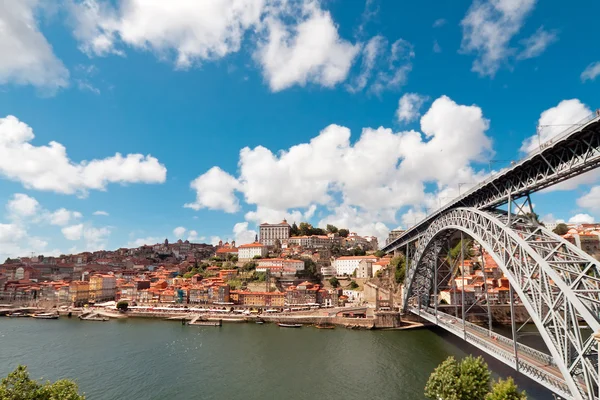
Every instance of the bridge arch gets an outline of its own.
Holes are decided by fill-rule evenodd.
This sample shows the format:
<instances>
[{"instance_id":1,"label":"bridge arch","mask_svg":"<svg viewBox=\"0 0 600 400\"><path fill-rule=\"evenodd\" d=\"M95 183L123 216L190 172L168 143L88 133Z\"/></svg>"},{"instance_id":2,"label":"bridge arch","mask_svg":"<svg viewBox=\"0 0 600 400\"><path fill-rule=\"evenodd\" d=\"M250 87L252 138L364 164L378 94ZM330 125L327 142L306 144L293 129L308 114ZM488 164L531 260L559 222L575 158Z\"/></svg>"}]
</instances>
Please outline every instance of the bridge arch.
<instances>
[{"instance_id":1,"label":"bridge arch","mask_svg":"<svg viewBox=\"0 0 600 400\"><path fill-rule=\"evenodd\" d=\"M417 301L426 307L429 303L434 286L433 270L444 240L459 230L477 241L492 257L502 271L534 322L572 394L575 399L598 399L598 346L593 336L581 332L588 326L594 332L600 331L600 270L598 262L568 242L539 225L530 223L524 219L499 213L492 214L473 208L457 208L448 211L434 220L420 237L415 251L411 258L404 289L404 308Z\"/></svg>"}]
</instances>

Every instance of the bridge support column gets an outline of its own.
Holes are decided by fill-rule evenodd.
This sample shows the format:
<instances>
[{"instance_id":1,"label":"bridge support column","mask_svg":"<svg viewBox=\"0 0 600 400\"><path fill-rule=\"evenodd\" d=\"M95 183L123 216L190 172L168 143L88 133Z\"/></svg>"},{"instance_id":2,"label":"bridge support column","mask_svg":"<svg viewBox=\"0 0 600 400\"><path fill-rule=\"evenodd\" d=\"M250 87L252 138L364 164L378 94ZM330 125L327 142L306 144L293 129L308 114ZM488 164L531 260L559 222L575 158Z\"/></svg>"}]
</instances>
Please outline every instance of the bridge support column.
<instances>
[{"instance_id":1,"label":"bridge support column","mask_svg":"<svg viewBox=\"0 0 600 400\"><path fill-rule=\"evenodd\" d=\"M511 324L513 344L515 361L515 368L517 372L519 372L518 351L517 332L515 322L514 299L514 295L512 286L509 282L510 309L511 317Z\"/></svg>"},{"instance_id":2,"label":"bridge support column","mask_svg":"<svg viewBox=\"0 0 600 400\"><path fill-rule=\"evenodd\" d=\"M465 285L464 262L464 236L462 230L460 236L461 258L461 266L460 264L461 272L461 299L462 309L463 331L463 336L465 341L467 340L466 329L466 318L465 295Z\"/></svg>"}]
</instances>

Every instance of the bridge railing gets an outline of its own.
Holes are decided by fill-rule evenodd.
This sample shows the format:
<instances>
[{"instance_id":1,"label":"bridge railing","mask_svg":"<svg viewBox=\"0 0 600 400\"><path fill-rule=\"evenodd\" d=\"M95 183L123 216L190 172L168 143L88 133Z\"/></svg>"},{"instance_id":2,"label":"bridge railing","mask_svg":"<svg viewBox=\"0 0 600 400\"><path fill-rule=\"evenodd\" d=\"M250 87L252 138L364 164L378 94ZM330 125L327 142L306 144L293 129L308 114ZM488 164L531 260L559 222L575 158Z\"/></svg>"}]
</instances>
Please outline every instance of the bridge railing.
<instances>
[{"instance_id":1,"label":"bridge railing","mask_svg":"<svg viewBox=\"0 0 600 400\"><path fill-rule=\"evenodd\" d=\"M412 312L440 326L459 337L463 338L469 343L493 356L527 376L542 384L567 399L573 398L565 380L544 368L557 368L551 356L532 348L518 343L518 354L526 355L541 363L542 367L533 363L522 357L515 358L514 353L495 344L478 334L489 335L490 331L483 327L468 322L464 325L467 330L463 330L462 320L448 314L438 312L437 319L433 308L411 308ZM491 332L492 336L497 338L497 342L513 348L513 340Z\"/></svg>"}]
</instances>

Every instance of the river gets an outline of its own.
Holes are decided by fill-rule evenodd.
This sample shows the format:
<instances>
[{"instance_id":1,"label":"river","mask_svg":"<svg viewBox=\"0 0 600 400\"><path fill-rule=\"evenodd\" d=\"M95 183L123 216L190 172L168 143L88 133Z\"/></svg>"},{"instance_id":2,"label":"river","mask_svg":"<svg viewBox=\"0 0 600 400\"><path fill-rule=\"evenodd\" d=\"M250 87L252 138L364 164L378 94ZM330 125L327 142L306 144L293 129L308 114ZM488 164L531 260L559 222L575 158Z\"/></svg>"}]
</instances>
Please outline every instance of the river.
<instances>
[{"instance_id":1,"label":"river","mask_svg":"<svg viewBox=\"0 0 600 400\"><path fill-rule=\"evenodd\" d=\"M430 372L449 355L461 357L478 351L440 330L388 331L357 331L344 329L320 330L309 327L298 329L280 328L273 324L226 324L222 327L188 327L176 322L153 320L130 320L102 322L84 322L76 319L36 320L25 318L0 318L0 376L5 376L19 364L28 365L32 377L53 380L67 377L74 379L89 400L138 399L291 399L424 399L423 389ZM550 393L522 376L517 382L532 400L552 399ZM496 376L517 375L514 371L486 357Z\"/></svg>"}]
</instances>

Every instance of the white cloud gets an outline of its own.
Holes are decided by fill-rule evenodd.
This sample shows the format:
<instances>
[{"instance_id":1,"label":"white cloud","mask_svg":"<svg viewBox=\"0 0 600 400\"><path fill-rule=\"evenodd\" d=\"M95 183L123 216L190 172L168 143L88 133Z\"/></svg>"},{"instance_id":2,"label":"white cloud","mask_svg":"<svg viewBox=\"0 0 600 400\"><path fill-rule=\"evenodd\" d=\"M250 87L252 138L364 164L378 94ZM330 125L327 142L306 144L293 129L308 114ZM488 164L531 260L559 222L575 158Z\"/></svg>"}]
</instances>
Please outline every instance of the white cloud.
<instances>
[{"instance_id":1,"label":"white cloud","mask_svg":"<svg viewBox=\"0 0 600 400\"><path fill-rule=\"evenodd\" d=\"M61 231L66 239L73 241L80 240L83 234L84 225L82 224L75 224L77 225L68 226L61 229Z\"/></svg>"},{"instance_id":2,"label":"white cloud","mask_svg":"<svg viewBox=\"0 0 600 400\"><path fill-rule=\"evenodd\" d=\"M105 211L100 210L93 212L93 215L100 216L109 216L109 213Z\"/></svg>"},{"instance_id":3,"label":"white cloud","mask_svg":"<svg viewBox=\"0 0 600 400\"><path fill-rule=\"evenodd\" d=\"M188 232L188 236L187 240L191 242L201 242L205 241L206 238L203 236L199 236L197 231L193 230L191 230Z\"/></svg>"},{"instance_id":4,"label":"white cloud","mask_svg":"<svg viewBox=\"0 0 600 400\"><path fill-rule=\"evenodd\" d=\"M13 197L7 204L7 209L9 213L12 217L29 217L33 216L39 212L40 208L40 204L36 199L25 194L18 193L13 195Z\"/></svg>"},{"instance_id":5,"label":"white cloud","mask_svg":"<svg viewBox=\"0 0 600 400\"><path fill-rule=\"evenodd\" d=\"M475 0L472 4L461 23L463 31L461 50L467 53L476 53L477 57L473 64L472 70L483 76L494 76L501 64L514 54L514 50L509 47L510 41L520 30L527 16L533 10L536 0Z\"/></svg>"},{"instance_id":6,"label":"white cloud","mask_svg":"<svg viewBox=\"0 0 600 400\"><path fill-rule=\"evenodd\" d=\"M595 218L588 214L579 213L581 214L577 214L569 219L568 222L574 224L589 224L594 223L594 219Z\"/></svg>"},{"instance_id":7,"label":"white cloud","mask_svg":"<svg viewBox=\"0 0 600 400\"><path fill-rule=\"evenodd\" d=\"M433 46L433 52L437 53L441 53L442 51L441 47L438 42L439 41L435 40Z\"/></svg>"},{"instance_id":8,"label":"white cloud","mask_svg":"<svg viewBox=\"0 0 600 400\"><path fill-rule=\"evenodd\" d=\"M387 70L384 68L379 71L374 82L370 88L371 91L378 94L387 89L398 89L407 83L408 74L412 69L412 60L415 56L412 44L403 39L397 39L391 46L390 54L387 60Z\"/></svg>"},{"instance_id":9,"label":"white cloud","mask_svg":"<svg viewBox=\"0 0 600 400\"><path fill-rule=\"evenodd\" d=\"M61 208L49 214L49 222L53 225L63 226L69 224L71 220L80 219L83 215L79 212L75 211L71 211L64 208Z\"/></svg>"},{"instance_id":10,"label":"white cloud","mask_svg":"<svg viewBox=\"0 0 600 400\"><path fill-rule=\"evenodd\" d=\"M445 25L447 21L443 18L438 18L440 19L435 20L433 24L433 27L436 28L441 27Z\"/></svg>"},{"instance_id":11,"label":"white cloud","mask_svg":"<svg viewBox=\"0 0 600 400\"><path fill-rule=\"evenodd\" d=\"M235 190L239 189L239 183L235 178L218 167L214 167L205 173L199 176L191 182L190 187L196 191L196 202L184 204L184 207L196 210L203 208L207 208L215 210L219 209L231 213L233 213L239 210L239 202L235 195Z\"/></svg>"},{"instance_id":12,"label":"white cloud","mask_svg":"<svg viewBox=\"0 0 600 400\"><path fill-rule=\"evenodd\" d=\"M340 228L345 228L360 235L367 236L376 236L379 244L383 244L389 233L389 229L384 222L395 222L395 210L386 210L379 212L371 212L357 207L353 207L346 204L342 204L334 209L333 213L324 218L319 221L318 226L324 228L329 224L331 224Z\"/></svg>"},{"instance_id":13,"label":"white cloud","mask_svg":"<svg viewBox=\"0 0 600 400\"><path fill-rule=\"evenodd\" d=\"M540 221L546 224L556 224L562 223L566 222L562 219L558 219L551 213L545 215L540 218Z\"/></svg>"},{"instance_id":14,"label":"white cloud","mask_svg":"<svg viewBox=\"0 0 600 400\"><path fill-rule=\"evenodd\" d=\"M520 150L526 153L536 150L543 144L561 133L591 114L591 110L577 99L572 99L562 101L556 106L542 112L538 122L538 131L539 135L534 135L528 138L524 141Z\"/></svg>"},{"instance_id":15,"label":"white cloud","mask_svg":"<svg viewBox=\"0 0 600 400\"><path fill-rule=\"evenodd\" d=\"M233 232L236 244L240 244L253 243L256 237L257 233L255 230L248 229L248 222L243 222L239 223L236 223L233 228Z\"/></svg>"},{"instance_id":16,"label":"white cloud","mask_svg":"<svg viewBox=\"0 0 600 400\"><path fill-rule=\"evenodd\" d=\"M89 54L104 55L111 53L124 54L118 47L120 43L142 50L151 50L162 58L168 58L170 52L175 52L175 63L178 68L187 68L204 60L219 59L230 53L239 51L245 31L259 23L264 4L264 0L237 0L203 1L174 0L167 2L160 1L130 0L122 2L116 10L108 4L92 0L86 0L72 6L72 13L75 19L75 36L80 41L82 50Z\"/></svg>"},{"instance_id":17,"label":"white cloud","mask_svg":"<svg viewBox=\"0 0 600 400\"><path fill-rule=\"evenodd\" d=\"M596 79L596 77L600 75L600 61L598 61L588 65L585 70L581 73L581 79L583 83L587 80L591 80L592 81Z\"/></svg>"},{"instance_id":18,"label":"white cloud","mask_svg":"<svg viewBox=\"0 0 600 400\"><path fill-rule=\"evenodd\" d=\"M173 231L174 236L178 239L181 239L185 234L187 230L185 227L183 227L179 226L181 227L176 227Z\"/></svg>"},{"instance_id":19,"label":"white cloud","mask_svg":"<svg viewBox=\"0 0 600 400\"><path fill-rule=\"evenodd\" d=\"M30 143L34 138L33 130L15 117L10 115L4 118L0 118L0 174L12 180L21 182L25 187L40 190L52 191L60 193L85 195L89 189L104 190L109 183L163 183L166 178L166 168L150 155L130 154L124 157L118 153L114 156L103 159L74 163L68 158L65 147L59 143L52 141L46 146L35 146Z\"/></svg>"},{"instance_id":20,"label":"white cloud","mask_svg":"<svg viewBox=\"0 0 600 400\"><path fill-rule=\"evenodd\" d=\"M107 243L108 238L112 230L108 227L97 228L93 227L86 227L83 231L83 237L86 243L86 248L91 251L102 250L106 249Z\"/></svg>"},{"instance_id":21,"label":"white cloud","mask_svg":"<svg viewBox=\"0 0 600 400\"><path fill-rule=\"evenodd\" d=\"M60 88L68 86L69 72L54 53L52 47L40 31L35 16L39 3L37 0L22 0L9 2L5 1L0 2L0 25L2 32L0 39L0 84L14 83L20 85L33 85L51 94Z\"/></svg>"},{"instance_id":22,"label":"white cloud","mask_svg":"<svg viewBox=\"0 0 600 400\"><path fill-rule=\"evenodd\" d=\"M360 46L351 43L339 37L337 28L329 12L322 10L317 2L305 2L299 11L293 7L289 10L285 9L283 15L268 15L264 20L261 31L261 37L258 42L254 57L261 66L265 77L273 91L279 91L295 85L304 86L308 83L314 83L327 87L332 87L346 79L354 59L360 50ZM284 22L295 14L300 15L299 20L290 25Z\"/></svg>"},{"instance_id":23,"label":"white cloud","mask_svg":"<svg viewBox=\"0 0 600 400\"><path fill-rule=\"evenodd\" d=\"M163 239L156 237L147 237L143 238L138 238L132 241L128 242L127 247L130 248L135 248L146 245L153 245L161 242L164 241L164 237Z\"/></svg>"},{"instance_id":24,"label":"white cloud","mask_svg":"<svg viewBox=\"0 0 600 400\"><path fill-rule=\"evenodd\" d=\"M585 208L592 211L596 213L600 213L600 186L595 186L590 189L590 191L578 199L577 198L577 203L579 207Z\"/></svg>"},{"instance_id":25,"label":"white cloud","mask_svg":"<svg viewBox=\"0 0 600 400\"><path fill-rule=\"evenodd\" d=\"M289 222L307 220L316 215L319 205L333 212L334 217L318 216L322 221L342 221L378 236L385 232L378 222L395 224L395 211L401 207L430 202L437 208L438 196L425 196L426 183L435 183L440 197L455 195L458 182L474 184L486 175L471 168L471 163L488 159L492 155L491 141L485 134L489 123L483 116L480 107L459 105L444 95L434 101L421 120L422 133L411 131L396 132L382 127L377 129L365 128L356 142L350 140L350 129L336 125L329 125L307 143L302 143L276 153L262 146L240 150L239 177L224 174L230 182L225 185L203 185L202 197L222 199L220 203L213 203L213 208L227 211L233 203L235 190L242 194L246 204L256 206L256 210L245 213L245 221L257 223L279 221L285 217Z\"/></svg>"},{"instance_id":26,"label":"white cloud","mask_svg":"<svg viewBox=\"0 0 600 400\"><path fill-rule=\"evenodd\" d=\"M516 57L519 59L528 59L536 57L542 54L548 46L557 40L558 36L556 31L546 31L542 25L533 35L526 39L521 42L523 44L524 48L520 54Z\"/></svg>"},{"instance_id":27,"label":"white cloud","mask_svg":"<svg viewBox=\"0 0 600 400\"><path fill-rule=\"evenodd\" d=\"M85 0L71 5L75 36L80 43L80 48L89 55L125 54L123 48L127 46L140 50L151 50L161 59L174 59L176 68L185 69L209 60L216 60L239 51L245 38L249 36L252 41L254 57L262 69L265 78L274 92L296 85L304 86L308 83L315 83L327 87L331 87L346 79L353 61L361 47L339 37L338 30L329 12L321 9L319 1L290 2L286 1L242 0L202 1L172 0L168 2L139 0L126 0L115 7L109 3L95 0Z\"/></svg>"},{"instance_id":28,"label":"white cloud","mask_svg":"<svg viewBox=\"0 0 600 400\"><path fill-rule=\"evenodd\" d=\"M420 109L428 98L427 96L424 96L417 93L406 93L399 99L398 108L396 114L399 122L403 122L408 123L413 121L417 119L420 115Z\"/></svg>"},{"instance_id":29,"label":"white cloud","mask_svg":"<svg viewBox=\"0 0 600 400\"><path fill-rule=\"evenodd\" d=\"M348 87L349 91L354 93L363 90L366 86L372 74L372 72L376 65L376 62L387 46L387 40L382 36L378 35L371 38L363 48L362 51L362 55L361 70L359 74Z\"/></svg>"}]
</instances>

